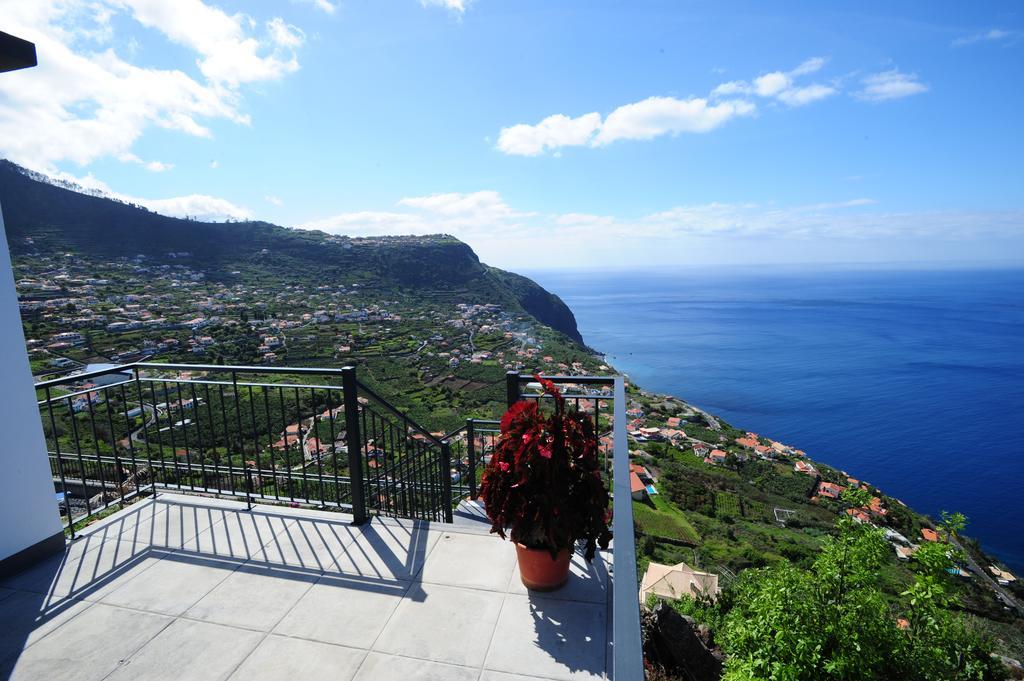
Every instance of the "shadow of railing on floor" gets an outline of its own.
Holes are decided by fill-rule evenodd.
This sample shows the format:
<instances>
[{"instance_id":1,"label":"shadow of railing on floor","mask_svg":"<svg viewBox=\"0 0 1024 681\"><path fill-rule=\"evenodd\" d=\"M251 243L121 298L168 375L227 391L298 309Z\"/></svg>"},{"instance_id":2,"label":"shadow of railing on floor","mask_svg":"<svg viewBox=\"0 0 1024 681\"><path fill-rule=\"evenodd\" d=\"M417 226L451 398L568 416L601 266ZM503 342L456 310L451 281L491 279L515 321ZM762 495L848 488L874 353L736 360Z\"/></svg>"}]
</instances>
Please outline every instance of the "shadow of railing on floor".
<instances>
[{"instance_id":1,"label":"shadow of railing on floor","mask_svg":"<svg viewBox=\"0 0 1024 681\"><path fill-rule=\"evenodd\" d=\"M0 635L0 670L7 668L23 649L90 602L107 594L102 592L146 561L178 561L232 572L244 566L247 572L279 578L312 582L324 577L323 582L339 588L362 589L423 601L427 596L415 578L424 565L430 545L429 523L378 518L358 527L341 518L337 520L260 507L250 510L158 499L132 506L69 544L63 553L0 583L9 593L0 594L4 634ZM147 567L128 580L146 580ZM194 595L181 594L183 599L192 599Z\"/></svg>"}]
</instances>

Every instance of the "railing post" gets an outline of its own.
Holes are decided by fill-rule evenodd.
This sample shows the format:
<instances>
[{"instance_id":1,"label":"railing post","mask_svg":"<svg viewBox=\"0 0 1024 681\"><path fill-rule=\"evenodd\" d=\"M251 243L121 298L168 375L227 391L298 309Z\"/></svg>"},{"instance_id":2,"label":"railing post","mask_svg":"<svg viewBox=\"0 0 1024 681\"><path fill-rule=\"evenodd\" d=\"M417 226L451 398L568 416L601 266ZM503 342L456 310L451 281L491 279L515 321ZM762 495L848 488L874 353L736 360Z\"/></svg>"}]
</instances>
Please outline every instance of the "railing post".
<instances>
[{"instance_id":1,"label":"railing post","mask_svg":"<svg viewBox=\"0 0 1024 681\"><path fill-rule=\"evenodd\" d=\"M352 503L353 524L358 525L363 524L367 518L365 505L364 476L362 449L362 440L360 432L358 393L358 384L354 367L348 366L342 368L342 381L346 426L346 442Z\"/></svg>"},{"instance_id":2,"label":"railing post","mask_svg":"<svg viewBox=\"0 0 1024 681\"><path fill-rule=\"evenodd\" d=\"M520 400L521 393L520 388L520 374L516 371L508 371L506 374L506 382L507 406L510 407Z\"/></svg>"},{"instance_id":3,"label":"railing post","mask_svg":"<svg viewBox=\"0 0 1024 681\"><path fill-rule=\"evenodd\" d=\"M476 455L475 426L474 419L470 418L466 423L468 443L467 449L469 484L469 494L470 500L476 500L477 496L476 481Z\"/></svg>"},{"instance_id":4,"label":"railing post","mask_svg":"<svg viewBox=\"0 0 1024 681\"><path fill-rule=\"evenodd\" d=\"M451 448L449 442L443 441L440 449L442 476L442 487L444 522L449 523L453 522L451 471Z\"/></svg>"},{"instance_id":5,"label":"railing post","mask_svg":"<svg viewBox=\"0 0 1024 681\"><path fill-rule=\"evenodd\" d=\"M626 430L626 402L624 386L624 379L621 375L614 378L613 407L613 513L612 528L614 539L612 578L612 639L616 650L613 661L614 678L620 681L640 680L644 678L640 620L640 605L637 600L637 570L631 492L629 478L629 453Z\"/></svg>"}]
</instances>

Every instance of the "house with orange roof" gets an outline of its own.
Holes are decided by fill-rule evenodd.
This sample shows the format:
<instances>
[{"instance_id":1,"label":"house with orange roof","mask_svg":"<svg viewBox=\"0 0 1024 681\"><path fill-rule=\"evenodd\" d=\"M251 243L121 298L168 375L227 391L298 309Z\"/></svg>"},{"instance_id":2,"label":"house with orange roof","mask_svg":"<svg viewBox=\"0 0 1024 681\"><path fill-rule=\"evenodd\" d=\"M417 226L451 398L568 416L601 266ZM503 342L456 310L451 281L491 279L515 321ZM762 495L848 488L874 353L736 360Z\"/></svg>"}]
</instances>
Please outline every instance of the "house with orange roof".
<instances>
[{"instance_id":1,"label":"house with orange roof","mask_svg":"<svg viewBox=\"0 0 1024 681\"><path fill-rule=\"evenodd\" d=\"M754 449L759 444L757 438L745 437L741 438L737 438L735 443L746 448L750 449Z\"/></svg>"},{"instance_id":2,"label":"house with orange roof","mask_svg":"<svg viewBox=\"0 0 1024 681\"><path fill-rule=\"evenodd\" d=\"M705 463L716 464L724 464L727 456L727 452L717 449L713 449L704 460Z\"/></svg>"},{"instance_id":3,"label":"house with orange roof","mask_svg":"<svg viewBox=\"0 0 1024 681\"><path fill-rule=\"evenodd\" d=\"M630 477L631 495L634 500L643 501L647 498L647 492L646 487L636 472L631 472Z\"/></svg>"},{"instance_id":4,"label":"house with orange roof","mask_svg":"<svg viewBox=\"0 0 1024 681\"><path fill-rule=\"evenodd\" d=\"M674 440L682 438L686 438L685 432L681 430L672 428L666 428L661 431L661 434L665 437L671 440Z\"/></svg>"},{"instance_id":5,"label":"house with orange roof","mask_svg":"<svg viewBox=\"0 0 1024 681\"><path fill-rule=\"evenodd\" d=\"M671 417L667 419L666 423L669 428L679 428L681 424L681 419L678 417Z\"/></svg>"},{"instance_id":6,"label":"house with orange roof","mask_svg":"<svg viewBox=\"0 0 1024 681\"><path fill-rule=\"evenodd\" d=\"M870 512L876 515L884 516L887 514L887 510L884 507L880 498L878 497L872 497L869 507Z\"/></svg>"},{"instance_id":7,"label":"house with orange roof","mask_svg":"<svg viewBox=\"0 0 1024 681\"><path fill-rule=\"evenodd\" d=\"M929 528L921 528L921 534L923 539L930 542L935 542L939 541L939 537L938 533L933 530Z\"/></svg>"},{"instance_id":8,"label":"house with orange roof","mask_svg":"<svg viewBox=\"0 0 1024 681\"><path fill-rule=\"evenodd\" d=\"M834 499L838 499L840 495L845 488L837 484L824 481L820 481L818 486L817 495L823 497Z\"/></svg>"},{"instance_id":9,"label":"house with orange roof","mask_svg":"<svg viewBox=\"0 0 1024 681\"><path fill-rule=\"evenodd\" d=\"M794 470L795 472L813 476L817 476L819 471L811 464L802 460L797 460L794 464Z\"/></svg>"},{"instance_id":10,"label":"house with orange roof","mask_svg":"<svg viewBox=\"0 0 1024 681\"><path fill-rule=\"evenodd\" d=\"M853 518L856 521L862 523L870 523L870 517L864 510L860 509L855 509L851 508L845 510L846 514Z\"/></svg>"}]
</instances>

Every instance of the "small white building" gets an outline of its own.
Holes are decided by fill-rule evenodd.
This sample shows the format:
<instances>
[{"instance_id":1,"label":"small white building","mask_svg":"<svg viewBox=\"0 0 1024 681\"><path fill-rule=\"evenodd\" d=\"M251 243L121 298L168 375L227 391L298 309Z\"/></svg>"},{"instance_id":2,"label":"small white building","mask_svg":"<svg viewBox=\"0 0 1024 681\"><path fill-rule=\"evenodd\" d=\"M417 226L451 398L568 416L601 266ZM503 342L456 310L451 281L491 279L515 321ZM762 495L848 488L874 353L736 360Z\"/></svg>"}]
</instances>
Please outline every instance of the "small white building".
<instances>
[{"instance_id":1,"label":"small white building","mask_svg":"<svg viewBox=\"0 0 1024 681\"><path fill-rule=\"evenodd\" d=\"M706 596L715 599L720 591L717 574L698 571L683 563L672 566L651 562L642 580L639 595L640 602L645 603L650 595L667 600L675 600L685 595L696 597Z\"/></svg>"}]
</instances>

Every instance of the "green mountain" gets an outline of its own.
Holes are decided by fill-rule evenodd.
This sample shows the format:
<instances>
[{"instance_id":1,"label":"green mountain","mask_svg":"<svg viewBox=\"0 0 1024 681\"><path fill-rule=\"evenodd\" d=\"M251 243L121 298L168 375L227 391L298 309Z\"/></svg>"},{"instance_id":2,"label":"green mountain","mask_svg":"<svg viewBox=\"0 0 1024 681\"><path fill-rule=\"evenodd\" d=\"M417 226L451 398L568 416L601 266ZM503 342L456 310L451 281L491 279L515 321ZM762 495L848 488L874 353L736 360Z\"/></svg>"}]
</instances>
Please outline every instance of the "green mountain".
<instances>
[{"instance_id":1,"label":"green mountain","mask_svg":"<svg viewBox=\"0 0 1024 681\"><path fill-rule=\"evenodd\" d=\"M318 231L291 229L260 221L212 223L169 217L109 197L86 194L73 185L62 186L6 160L0 160L0 200L13 256L33 251L55 253L67 250L104 259L140 255L159 260L187 252L189 262L199 266L210 280L228 283L243 275L270 276L283 281L358 284L370 289L414 296L456 295L466 302L494 302L516 311L521 309L578 344L584 344L572 312L559 297L549 292L530 279L483 264L468 245L448 235L359 238L329 235Z\"/></svg>"}]
</instances>

